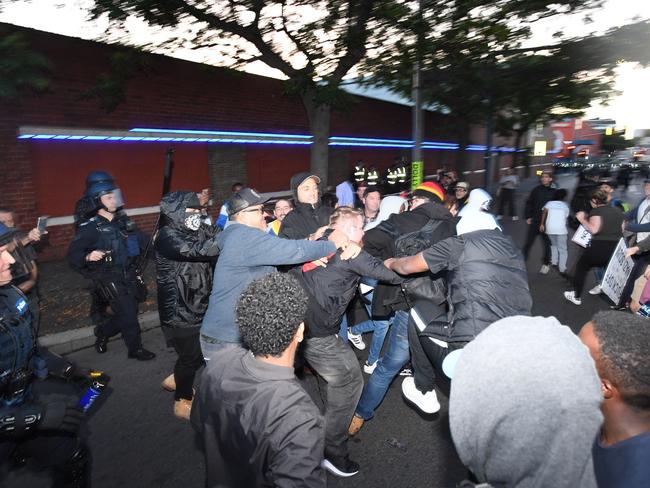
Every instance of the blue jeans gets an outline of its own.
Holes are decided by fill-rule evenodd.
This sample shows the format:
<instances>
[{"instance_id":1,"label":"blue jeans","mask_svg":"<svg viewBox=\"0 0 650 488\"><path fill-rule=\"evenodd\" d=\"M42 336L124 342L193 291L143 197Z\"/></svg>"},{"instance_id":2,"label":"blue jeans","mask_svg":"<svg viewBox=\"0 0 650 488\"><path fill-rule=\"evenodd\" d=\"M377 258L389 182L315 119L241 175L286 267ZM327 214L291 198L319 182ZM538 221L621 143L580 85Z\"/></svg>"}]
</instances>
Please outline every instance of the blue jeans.
<instances>
[{"instance_id":1,"label":"blue jeans","mask_svg":"<svg viewBox=\"0 0 650 488\"><path fill-rule=\"evenodd\" d=\"M408 322L409 316L407 311L397 311L394 316L388 337L388 346L383 356L379 360L376 368L370 377L363 391L356 409L356 415L366 420L372 418L375 410L383 400L394 378L408 361L410 357L408 337Z\"/></svg>"},{"instance_id":2,"label":"blue jeans","mask_svg":"<svg viewBox=\"0 0 650 488\"><path fill-rule=\"evenodd\" d=\"M379 358L390 323L390 320L376 320L370 319L356 325L351 328L352 334L361 334L367 332L374 331L368 354L367 363L371 365L375 363ZM372 301L374 292L370 292L367 296L371 303L364 304L370 317L372 316Z\"/></svg>"},{"instance_id":3,"label":"blue jeans","mask_svg":"<svg viewBox=\"0 0 650 488\"><path fill-rule=\"evenodd\" d=\"M344 312L340 326L338 336L345 342L349 341L348 340L348 325L347 316Z\"/></svg>"},{"instance_id":4,"label":"blue jeans","mask_svg":"<svg viewBox=\"0 0 650 488\"><path fill-rule=\"evenodd\" d=\"M200 343L201 351L203 355L205 361L209 361L212 356L220 351L233 348L243 348L243 345L238 343L225 342L212 338L208 338L202 334L200 336Z\"/></svg>"}]
</instances>

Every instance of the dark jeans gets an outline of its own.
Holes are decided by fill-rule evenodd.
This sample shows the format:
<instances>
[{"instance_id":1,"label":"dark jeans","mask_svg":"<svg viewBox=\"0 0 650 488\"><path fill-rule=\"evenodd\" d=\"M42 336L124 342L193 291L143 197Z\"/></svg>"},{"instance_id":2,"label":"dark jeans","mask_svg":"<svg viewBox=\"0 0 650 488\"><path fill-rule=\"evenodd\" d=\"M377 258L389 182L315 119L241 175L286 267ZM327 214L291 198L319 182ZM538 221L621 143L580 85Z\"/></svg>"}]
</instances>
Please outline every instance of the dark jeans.
<instances>
[{"instance_id":1,"label":"dark jeans","mask_svg":"<svg viewBox=\"0 0 650 488\"><path fill-rule=\"evenodd\" d=\"M442 364L447 355L454 350L464 347L467 343L465 342L457 342L447 343L448 347L443 347L433 342L430 336L426 335L426 330L421 333L415 324L412 320L409 324L409 345L411 356L411 361L416 388L423 393L433 391L435 388L437 373L442 373ZM449 380L443 375L438 375L444 378L448 382Z\"/></svg>"},{"instance_id":2,"label":"dark jeans","mask_svg":"<svg viewBox=\"0 0 650 488\"><path fill-rule=\"evenodd\" d=\"M592 241L591 244L582 255L576 265L574 279L574 289L576 298L580 298L582 294L586 277L590 269L596 267L602 267L607 265L610 258L619 241Z\"/></svg>"},{"instance_id":3,"label":"dark jeans","mask_svg":"<svg viewBox=\"0 0 650 488\"><path fill-rule=\"evenodd\" d=\"M515 190L502 188L500 194L500 201L498 215L505 215L504 211L507 205L509 212L510 217L516 216L515 208L514 204Z\"/></svg>"},{"instance_id":4,"label":"dark jeans","mask_svg":"<svg viewBox=\"0 0 650 488\"><path fill-rule=\"evenodd\" d=\"M195 375L198 370L204 363L203 354L201 350L199 339L199 330L197 329L195 334L183 337L174 337L170 342L179 356L174 367L174 376L176 384L175 400L185 399L192 400L193 396L193 387Z\"/></svg>"},{"instance_id":5,"label":"dark jeans","mask_svg":"<svg viewBox=\"0 0 650 488\"><path fill-rule=\"evenodd\" d=\"M140 328L137 315L138 309L138 304L134 296L125 289L120 288L118 296L109 302L110 309L99 327L99 335L106 337L111 337L120 333L127 347L129 353L135 353L141 346Z\"/></svg>"},{"instance_id":6,"label":"dark jeans","mask_svg":"<svg viewBox=\"0 0 650 488\"><path fill-rule=\"evenodd\" d=\"M525 260L527 261L530 250L534 243L537 236L539 235L542 237L543 251L543 257L542 261L544 265L549 265L551 261L550 241L547 234L539 231L540 221L533 220L531 224L528 225L526 240L522 251Z\"/></svg>"},{"instance_id":7,"label":"dark jeans","mask_svg":"<svg viewBox=\"0 0 650 488\"><path fill-rule=\"evenodd\" d=\"M327 382L327 403L325 409L325 448L327 456L339 456L344 457L348 455L348 438L347 431L363 388L363 380L358 359L348 344L335 334L326 337L308 338L304 349L304 356L312 369Z\"/></svg>"},{"instance_id":8,"label":"dark jeans","mask_svg":"<svg viewBox=\"0 0 650 488\"><path fill-rule=\"evenodd\" d=\"M632 256L635 262L630 275L621 294L618 305L626 305L630 301L636 279L640 277L644 272L646 268L650 263L650 253L645 253L638 256Z\"/></svg>"}]
</instances>

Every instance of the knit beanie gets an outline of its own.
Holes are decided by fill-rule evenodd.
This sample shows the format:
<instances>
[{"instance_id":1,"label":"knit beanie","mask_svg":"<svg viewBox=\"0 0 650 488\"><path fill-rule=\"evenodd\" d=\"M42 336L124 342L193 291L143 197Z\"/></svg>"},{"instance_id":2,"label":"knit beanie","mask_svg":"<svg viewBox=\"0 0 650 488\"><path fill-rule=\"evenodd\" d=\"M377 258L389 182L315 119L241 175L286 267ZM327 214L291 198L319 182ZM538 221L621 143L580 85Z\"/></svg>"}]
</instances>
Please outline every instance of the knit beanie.
<instances>
[{"instance_id":1,"label":"knit beanie","mask_svg":"<svg viewBox=\"0 0 650 488\"><path fill-rule=\"evenodd\" d=\"M441 203L445 200L445 192L443 188L438 184L434 182L423 182L422 184L418 185L415 189L412 194L413 197L421 197L426 198L434 202Z\"/></svg>"}]
</instances>

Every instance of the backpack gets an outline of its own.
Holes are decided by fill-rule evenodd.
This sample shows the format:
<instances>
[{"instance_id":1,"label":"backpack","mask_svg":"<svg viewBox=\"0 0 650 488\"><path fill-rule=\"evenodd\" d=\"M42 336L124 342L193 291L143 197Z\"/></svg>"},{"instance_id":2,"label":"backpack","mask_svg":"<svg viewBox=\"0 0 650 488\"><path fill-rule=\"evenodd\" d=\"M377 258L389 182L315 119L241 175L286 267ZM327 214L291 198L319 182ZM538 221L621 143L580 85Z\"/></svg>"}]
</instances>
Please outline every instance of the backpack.
<instances>
[{"instance_id":1,"label":"backpack","mask_svg":"<svg viewBox=\"0 0 650 488\"><path fill-rule=\"evenodd\" d=\"M443 221L436 219L430 219L424 226L417 230L399 235L397 231L388 221L384 221L378 226L393 237L395 248L395 257L413 256L435 244L440 239L436 239L436 233ZM400 286L410 308L415 301L424 300L437 304L443 304L446 299L446 286L445 281L441 276L433 275L428 271L411 275Z\"/></svg>"}]
</instances>

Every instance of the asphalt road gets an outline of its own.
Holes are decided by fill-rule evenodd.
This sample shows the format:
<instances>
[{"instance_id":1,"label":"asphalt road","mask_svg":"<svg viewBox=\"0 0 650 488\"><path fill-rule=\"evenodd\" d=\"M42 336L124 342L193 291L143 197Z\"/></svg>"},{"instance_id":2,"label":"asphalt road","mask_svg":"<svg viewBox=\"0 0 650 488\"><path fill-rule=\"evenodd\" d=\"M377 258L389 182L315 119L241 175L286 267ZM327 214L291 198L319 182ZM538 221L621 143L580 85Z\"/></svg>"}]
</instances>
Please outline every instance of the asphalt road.
<instances>
[{"instance_id":1,"label":"asphalt road","mask_svg":"<svg viewBox=\"0 0 650 488\"><path fill-rule=\"evenodd\" d=\"M162 487L204 487L204 460L197 438L188 423L175 418L172 413L173 395L160 389L160 381L171 372L175 357L173 351L166 348L160 329L143 334L144 345L159 355L155 360L143 363L128 359L124 345L119 341L110 343L108 354L97 355L92 348L70 354L70 359L78 364L105 371L112 376L111 391L105 402L90 416L87 434L93 455L93 487L98 488ZM361 464L361 472L353 478L341 479L329 475L328 486L333 487L411 488L430 487L452 487L467 474L455 452L449 433L447 399L439 393L442 409L436 416L422 417L403 402L400 387L401 379L396 379L374 419L366 423L359 435L350 442L351 456ZM533 314L538 315L553 315L576 331L597 311L608 307L607 298L584 295L581 308L569 303L562 296L567 282L554 272L544 275L539 274L541 244L537 242L528 264L530 284L534 300ZM22 468L8 477L0 486L26 488L50 486L43 475ZM522 220L515 222L503 221L504 231L510 234L518 245L522 245L525 237L526 223ZM321 403L321 391L314 377L308 376L304 385L317 402ZM628 201L635 202L640 196L640 188L633 186L628 192ZM561 186L574 187L575 178L566 177L558 179ZM364 354L357 351L360 361L366 360ZM586 289L594 285L590 276ZM570 263L576 257L571 248Z\"/></svg>"}]
</instances>

